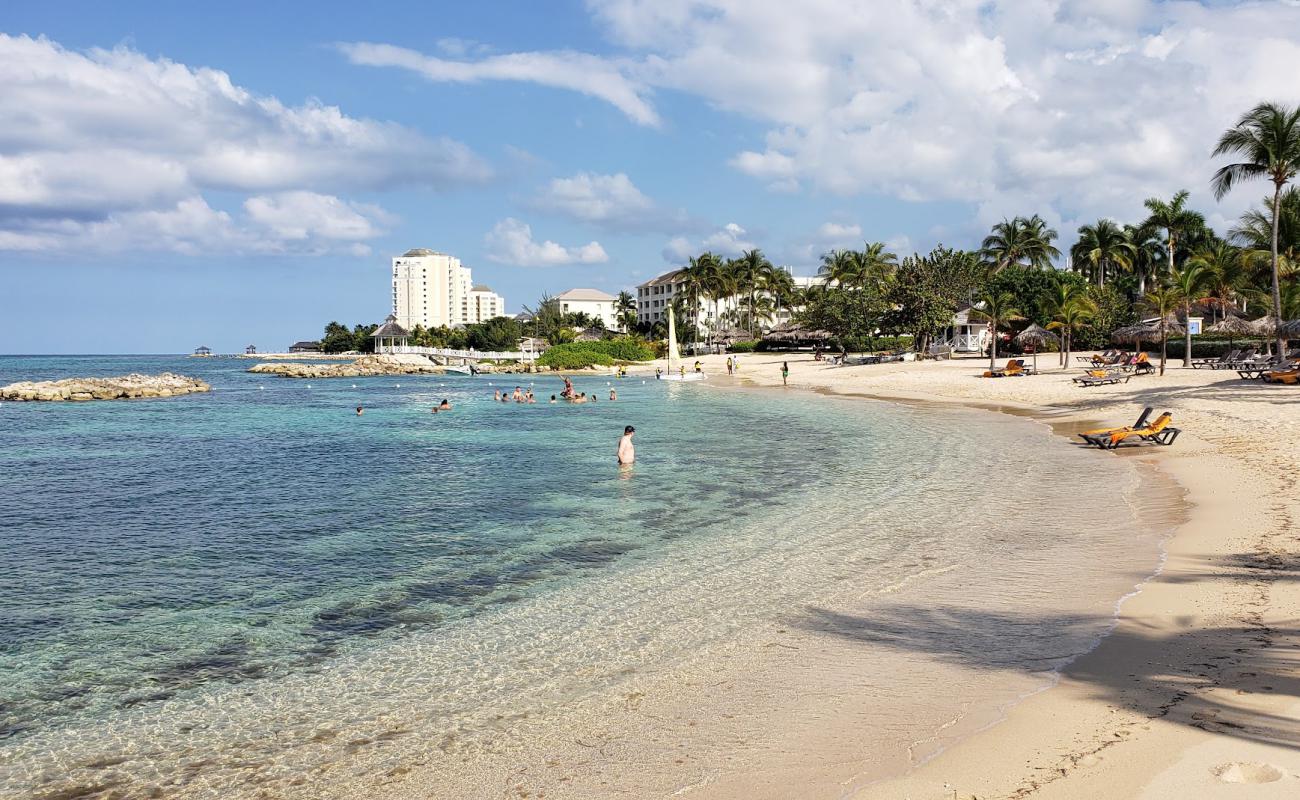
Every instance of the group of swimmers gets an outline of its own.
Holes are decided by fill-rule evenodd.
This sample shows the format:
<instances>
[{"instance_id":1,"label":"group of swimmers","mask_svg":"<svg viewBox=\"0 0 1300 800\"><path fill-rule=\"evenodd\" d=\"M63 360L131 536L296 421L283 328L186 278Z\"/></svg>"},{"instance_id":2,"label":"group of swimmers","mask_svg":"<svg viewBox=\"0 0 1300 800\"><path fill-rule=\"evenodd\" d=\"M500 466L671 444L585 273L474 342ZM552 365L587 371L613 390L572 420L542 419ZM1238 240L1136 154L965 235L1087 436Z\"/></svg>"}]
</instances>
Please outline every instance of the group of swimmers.
<instances>
[{"instance_id":1,"label":"group of swimmers","mask_svg":"<svg viewBox=\"0 0 1300 800\"><path fill-rule=\"evenodd\" d=\"M501 390L494 390L494 401L501 402L512 402L524 404L536 404L536 399L531 387L525 391L520 386L516 386L513 393L502 392Z\"/></svg>"}]
</instances>

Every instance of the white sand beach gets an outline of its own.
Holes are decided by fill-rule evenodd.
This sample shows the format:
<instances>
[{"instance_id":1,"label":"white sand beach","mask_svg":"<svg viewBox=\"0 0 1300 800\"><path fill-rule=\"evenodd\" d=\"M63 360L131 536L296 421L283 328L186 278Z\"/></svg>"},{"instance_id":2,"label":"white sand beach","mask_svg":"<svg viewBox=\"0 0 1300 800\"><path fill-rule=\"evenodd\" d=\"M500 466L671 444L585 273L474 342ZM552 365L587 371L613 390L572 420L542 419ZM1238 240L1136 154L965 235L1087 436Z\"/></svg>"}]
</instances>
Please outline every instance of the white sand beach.
<instances>
[{"instance_id":1,"label":"white sand beach","mask_svg":"<svg viewBox=\"0 0 1300 800\"><path fill-rule=\"evenodd\" d=\"M1095 454L1096 458L1138 458L1179 482L1192 506L1190 517L1166 542L1168 557L1162 571L1124 604L1117 627L1095 650L1068 666L1058 685L1018 704L1003 720L953 746L905 776L856 787L853 798L1149 798L1293 798L1300 790L1300 567L1295 521L1300 517L1294 454L1300 442L1300 389L1238 379L1235 372L1183 369L1173 361L1164 375L1136 377L1126 384L1082 388L1069 381L1080 369L1059 370L1055 354L1039 356L1040 376L979 379L988 360L972 359L841 367L829 366L806 355L745 354L737 380L728 380L721 355L703 359L714 384L781 386L781 361L790 362L790 391L807 390L905 401L954 403L1031 415L1065 434L1097 421L1110 425L1129 425L1143 406L1171 412L1183 434L1172 447L1145 446ZM801 797L795 776L776 796ZM1080 486L1078 503L1107 503ZM1050 525L1050 511L1038 510Z\"/></svg>"}]
</instances>

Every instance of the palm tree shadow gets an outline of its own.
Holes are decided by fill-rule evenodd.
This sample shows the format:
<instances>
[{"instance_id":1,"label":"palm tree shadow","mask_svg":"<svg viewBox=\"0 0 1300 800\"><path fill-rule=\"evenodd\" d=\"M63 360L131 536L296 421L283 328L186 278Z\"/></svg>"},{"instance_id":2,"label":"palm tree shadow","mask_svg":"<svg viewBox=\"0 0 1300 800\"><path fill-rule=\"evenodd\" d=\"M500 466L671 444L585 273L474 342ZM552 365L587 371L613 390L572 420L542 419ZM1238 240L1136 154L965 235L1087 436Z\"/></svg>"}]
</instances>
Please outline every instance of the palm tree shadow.
<instances>
[{"instance_id":1,"label":"palm tree shadow","mask_svg":"<svg viewBox=\"0 0 1300 800\"><path fill-rule=\"evenodd\" d=\"M1109 667L1105 659L1084 656L1065 667L1066 676L1092 687L1099 701L1133 710L1143 715L1231 736L1300 750L1300 719L1263 714L1225 698L1227 692L1210 692L1211 688L1248 686L1255 691L1300 698L1300 684L1295 659L1288 659L1284 648L1270 649L1277 638L1298 633L1259 626L1197 628L1191 625L1175 633L1128 624L1110 634L1104 646L1124 659L1122 668ZM1060 640L1085 641L1109 621L1093 615L1024 614L950 606L900 605L874 611L868 618L811 606L788 624L824 635L907 653L916 653L965 668L1043 674L1068 664L1074 653L1052 651ZM1242 667L1247 652L1251 653L1249 668Z\"/></svg>"}]
</instances>

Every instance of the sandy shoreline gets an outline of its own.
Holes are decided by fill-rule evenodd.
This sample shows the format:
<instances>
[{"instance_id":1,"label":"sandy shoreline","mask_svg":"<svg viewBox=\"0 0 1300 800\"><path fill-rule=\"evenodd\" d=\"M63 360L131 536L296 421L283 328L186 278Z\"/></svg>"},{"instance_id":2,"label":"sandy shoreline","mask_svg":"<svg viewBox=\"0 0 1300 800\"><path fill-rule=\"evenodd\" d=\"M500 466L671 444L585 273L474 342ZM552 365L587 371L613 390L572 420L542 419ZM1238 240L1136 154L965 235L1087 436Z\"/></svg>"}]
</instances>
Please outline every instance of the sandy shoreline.
<instances>
[{"instance_id":1,"label":"sandy shoreline","mask_svg":"<svg viewBox=\"0 0 1300 800\"><path fill-rule=\"evenodd\" d=\"M940 402L1027 414L1067 433L1097 421L1127 425L1144 404L1171 411L1184 434L1173 448L1144 447L1096 457L1141 458L1176 479L1192 505L1190 519L1168 540L1164 570L1124 603L1116 629L1096 649L1067 667L1058 685L1017 705L1004 720L950 748L908 775L863 786L845 795L857 798L1140 798L1293 797L1300 786L1300 636L1295 622L1300 605L1294 520L1300 519L1300 503L1295 496L1294 450L1300 442L1300 391L1238 380L1235 373L1170 368L1166 375L1136 378L1128 384L1084 389L1069 383L1078 370L1059 371L1054 355L1040 357L1041 376L992 380L975 378L987 362L975 360L832 368L810 358L747 353L741 360L741 383L780 387L780 361L791 362L790 388L909 402ZM703 358L708 372L725 375L722 356ZM1091 502L1083 486L1079 502Z\"/></svg>"}]
</instances>

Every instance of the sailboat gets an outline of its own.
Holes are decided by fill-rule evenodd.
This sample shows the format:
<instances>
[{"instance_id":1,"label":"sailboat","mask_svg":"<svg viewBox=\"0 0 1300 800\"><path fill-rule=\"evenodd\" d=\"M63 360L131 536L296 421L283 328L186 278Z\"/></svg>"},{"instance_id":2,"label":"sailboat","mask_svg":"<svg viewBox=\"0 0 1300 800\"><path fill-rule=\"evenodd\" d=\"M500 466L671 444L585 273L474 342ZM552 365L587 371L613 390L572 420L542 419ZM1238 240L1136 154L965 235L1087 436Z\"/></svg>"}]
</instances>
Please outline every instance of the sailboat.
<instances>
[{"instance_id":1,"label":"sailboat","mask_svg":"<svg viewBox=\"0 0 1300 800\"><path fill-rule=\"evenodd\" d=\"M667 309L668 319L668 373L661 376L661 380L680 381L700 381L706 378L705 373L687 372L683 369L679 369L678 365L681 361L676 335L674 314L671 306Z\"/></svg>"}]
</instances>

